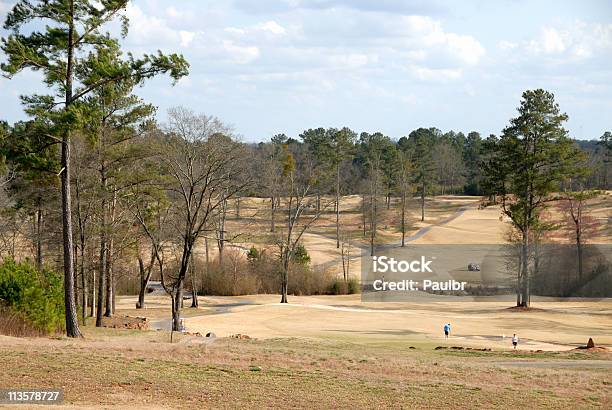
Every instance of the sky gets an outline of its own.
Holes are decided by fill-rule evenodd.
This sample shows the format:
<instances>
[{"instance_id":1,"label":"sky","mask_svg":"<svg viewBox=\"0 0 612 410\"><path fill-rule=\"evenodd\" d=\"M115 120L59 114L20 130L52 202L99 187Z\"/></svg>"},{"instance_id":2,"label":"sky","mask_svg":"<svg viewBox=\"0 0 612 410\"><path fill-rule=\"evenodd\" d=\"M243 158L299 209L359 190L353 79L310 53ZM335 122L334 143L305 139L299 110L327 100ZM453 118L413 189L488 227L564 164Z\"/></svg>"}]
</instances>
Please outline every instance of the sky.
<instances>
[{"instance_id":1,"label":"sky","mask_svg":"<svg viewBox=\"0 0 612 410\"><path fill-rule=\"evenodd\" d=\"M135 91L139 96L158 107L157 120L165 122L167 108L181 105L200 113L217 116L245 141L263 141L280 132L296 138L302 130L317 127L349 127L356 131L382 132L396 139L419 127L436 127L444 131L478 131L484 136L499 134L515 114L523 91L542 87L554 93L562 111L570 115L566 127L574 139L596 139L612 127L612 1L525 0L467 1L412 0L233 0L223 1L191 0L171 1L131 1L125 13L130 20L130 32L121 44L136 55L158 51L182 53L190 64L190 75L173 86L167 77L156 78ZM42 91L39 73L23 72L10 80L0 77L0 118L12 122L25 118L18 96ZM0 18L2 22L16 1L0 0ZM7 31L0 29L0 36L7 36ZM116 25L107 27L114 34Z\"/></svg>"}]
</instances>

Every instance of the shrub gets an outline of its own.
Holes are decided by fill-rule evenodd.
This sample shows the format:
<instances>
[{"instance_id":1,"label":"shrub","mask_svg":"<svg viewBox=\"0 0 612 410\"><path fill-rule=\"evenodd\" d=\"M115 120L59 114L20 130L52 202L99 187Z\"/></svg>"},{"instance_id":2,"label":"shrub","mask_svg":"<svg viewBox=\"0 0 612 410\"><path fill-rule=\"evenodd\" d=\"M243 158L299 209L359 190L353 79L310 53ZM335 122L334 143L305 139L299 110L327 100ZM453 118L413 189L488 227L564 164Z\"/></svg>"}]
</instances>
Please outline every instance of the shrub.
<instances>
[{"instance_id":1,"label":"shrub","mask_svg":"<svg viewBox=\"0 0 612 410\"><path fill-rule=\"evenodd\" d=\"M198 257L194 258L195 273L200 283L196 284L199 294L207 295L234 296L249 294L275 294L280 292L282 265L278 255L265 249L260 250L253 247L246 252L228 247L224 252L223 262L221 264L218 258L209 262L207 268L205 261ZM308 262L310 259L304 246L296 247L296 252L290 262L290 268L288 288L288 294L298 296L336 294L353 294L361 292L359 282L356 278L351 278L346 281L337 278L331 270L318 267L311 267Z\"/></svg>"},{"instance_id":2,"label":"shrub","mask_svg":"<svg viewBox=\"0 0 612 410\"><path fill-rule=\"evenodd\" d=\"M259 283L259 278L251 273L252 266L259 264L260 256L258 251L256 257L245 260L243 253L239 250L231 248L227 248L224 252L223 264L218 259L209 263L206 268L205 262L199 258L195 258L196 264L196 275L202 277L202 282L199 288L200 293L208 295L235 296L247 294L254 294L258 293ZM252 256L256 252L251 252Z\"/></svg>"},{"instance_id":3,"label":"shrub","mask_svg":"<svg viewBox=\"0 0 612 410\"><path fill-rule=\"evenodd\" d=\"M292 257L292 261L298 264L303 265L307 265L309 264L311 259L304 245L300 244L295 248L295 250Z\"/></svg>"},{"instance_id":4,"label":"shrub","mask_svg":"<svg viewBox=\"0 0 612 410\"><path fill-rule=\"evenodd\" d=\"M253 245L247 253L247 259L252 262L254 262L260 259L260 253L258 249L255 247Z\"/></svg>"},{"instance_id":5,"label":"shrub","mask_svg":"<svg viewBox=\"0 0 612 410\"><path fill-rule=\"evenodd\" d=\"M338 295L355 294L360 293L360 287L359 282L356 278L352 277L345 281L343 279L337 278L331 283L328 293L334 295Z\"/></svg>"},{"instance_id":6,"label":"shrub","mask_svg":"<svg viewBox=\"0 0 612 410\"><path fill-rule=\"evenodd\" d=\"M320 295L328 293L329 286L333 280L333 275L329 271L322 269L312 269L309 267L301 264L293 263L290 268L288 288L288 293L298 296L307 295Z\"/></svg>"},{"instance_id":7,"label":"shrub","mask_svg":"<svg viewBox=\"0 0 612 410\"><path fill-rule=\"evenodd\" d=\"M349 278L347 283L348 287L347 292L348 290L348 294L356 294L360 293L360 284L358 279L353 277Z\"/></svg>"},{"instance_id":8,"label":"shrub","mask_svg":"<svg viewBox=\"0 0 612 410\"><path fill-rule=\"evenodd\" d=\"M329 293L333 295L343 295L347 294L348 290L348 287L346 282L342 279L336 278L332 283L330 287Z\"/></svg>"},{"instance_id":9,"label":"shrub","mask_svg":"<svg viewBox=\"0 0 612 410\"><path fill-rule=\"evenodd\" d=\"M36 328L47 333L58 331L64 329L64 314L63 287L61 277L50 271L39 272L27 262L17 264L14 260L9 259L0 264L0 300L11 309Z\"/></svg>"}]
</instances>

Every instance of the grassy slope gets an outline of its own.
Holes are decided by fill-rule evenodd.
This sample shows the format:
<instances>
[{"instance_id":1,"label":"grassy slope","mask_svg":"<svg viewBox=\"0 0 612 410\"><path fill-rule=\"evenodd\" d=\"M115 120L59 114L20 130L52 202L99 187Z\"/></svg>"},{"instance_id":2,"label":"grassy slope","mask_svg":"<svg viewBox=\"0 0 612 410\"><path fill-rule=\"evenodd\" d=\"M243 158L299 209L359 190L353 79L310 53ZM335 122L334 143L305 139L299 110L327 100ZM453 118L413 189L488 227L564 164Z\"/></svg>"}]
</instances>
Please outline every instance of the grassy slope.
<instances>
[{"instance_id":1,"label":"grassy slope","mask_svg":"<svg viewBox=\"0 0 612 410\"><path fill-rule=\"evenodd\" d=\"M87 328L86 341L0 338L0 360L3 364L0 379L1 387L65 387L66 404L79 406L96 405L131 407L241 407L362 408L439 407L443 405L450 408L483 407L522 407L575 408L608 407L612 402L610 370L579 366L568 369L544 367L540 368L506 367L500 363L511 359L541 361L559 360L577 362L573 359L611 359L607 356L577 353L541 354L498 352L467 352L437 351L424 347L414 349L396 344L373 345L295 338L256 340L219 339L213 345L193 344L186 340L170 345L167 333Z\"/></svg>"}]
</instances>

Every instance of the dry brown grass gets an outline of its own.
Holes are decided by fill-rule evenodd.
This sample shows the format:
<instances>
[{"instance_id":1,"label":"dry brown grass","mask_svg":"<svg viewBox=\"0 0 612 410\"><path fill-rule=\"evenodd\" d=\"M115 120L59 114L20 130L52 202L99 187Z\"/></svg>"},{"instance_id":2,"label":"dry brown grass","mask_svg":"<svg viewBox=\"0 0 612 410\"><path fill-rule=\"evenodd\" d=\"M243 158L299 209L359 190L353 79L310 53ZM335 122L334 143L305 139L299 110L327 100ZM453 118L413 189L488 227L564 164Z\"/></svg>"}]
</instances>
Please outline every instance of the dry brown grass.
<instances>
[{"instance_id":1,"label":"dry brown grass","mask_svg":"<svg viewBox=\"0 0 612 410\"><path fill-rule=\"evenodd\" d=\"M11 309L0 304L0 335L4 335L20 337L29 336L31 337L36 336L41 336L45 333L41 330L36 328L22 317Z\"/></svg>"},{"instance_id":2,"label":"dry brown grass","mask_svg":"<svg viewBox=\"0 0 612 410\"><path fill-rule=\"evenodd\" d=\"M509 408L605 408L611 404L611 379L609 369L588 365L578 365L568 369L552 367L513 367L502 364L510 360L532 361L541 363L560 362L582 363L581 359L599 360L603 364L610 359L609 355L569 354L534 355L529 353L485 352L457 352L435 351L430 348L409 349L408 345L391 347L296 338L260 340L219 339L211 345L192 343L194 339L183 339L180 343L169 344L165 332L99 329L87 328L85 340L19 339L0 337L0 359L3 363L0 385L4 387L64 387L67 407L97 406L127 408L211 408L277 407L310 408L478 408L504 407Z\"/></svg>"}]
</instances>

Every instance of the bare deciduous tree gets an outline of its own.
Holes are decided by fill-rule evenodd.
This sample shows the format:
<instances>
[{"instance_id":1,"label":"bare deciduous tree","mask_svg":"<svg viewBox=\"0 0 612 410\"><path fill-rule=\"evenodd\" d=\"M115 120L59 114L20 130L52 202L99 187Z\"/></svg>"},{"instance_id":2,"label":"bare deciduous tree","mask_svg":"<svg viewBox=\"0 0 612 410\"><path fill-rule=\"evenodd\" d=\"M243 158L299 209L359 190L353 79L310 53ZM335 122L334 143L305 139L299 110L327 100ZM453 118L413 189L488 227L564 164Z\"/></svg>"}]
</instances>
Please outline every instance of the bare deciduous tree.
<instances>
[{"instance_id":1,"label":"bare deciduous tree","mask_svg":"<svg viewBox=\"0 0 612 410\"><path fill-rule=\"evenodd\" d=\"M403 151L398 151L398 170L397 187L401 196L401 213L400 228L402 236L401 241L401 246L405 247L406 221L406 211L407 197L412 189L412 175L413 167L408 154Z\"/></svg>"},{"instance_id":2,"label":"bare deciduous tree","mask_svg":"<svg viewBox=\"0 0 612 410\"><path fill-rule=\"evenodd\" d=\"M180 311L182 304L184 283L196 241L206 232L215 230L215 221L227 200L246 188L250 181L248 177L237 178L244 173L245 152L242 145L238 143L229 136L230 130L216 118L203 115L197 115L185 108L174 108L169 111L169 125L161 143L158 157L162 166L162 171L167 177L165 185L170 197L177 205L171 208L176 222L176 231L181 249L178 270L172 277L162 274L162 285L172 299L172 330L179 330Z\"/></svg>"},{"instance_id":3,"label":"bare deciduous tree","mask_svg":"<svg viewBox=\"0 0 612 410\"><path fill-rule=\"evenodd\" d=\"M577 271L579 280L583 279L583 248L587 238L595 232L597 228L597 222L590 214L587 204L588 200L596 197L599 192L592 190L583 190L576 192L570 192L565 195L565 201L561 202L560 206L566 218L566 223L565 225L568 230L573 231L577 254Z\"/></svg>"},{"instance_id":4,"label":"bare deciduous tree","mask_svg":"<svg viewBox=\"0 0 612 410\"><path fill-rule=\"evenodd\" d=\"M342 262L343 276L344 282L347 282L350 275L350 263L352 252L353 247L352 240L352 236L350 232L346 232L343 236L341 243L341 256Z\"/></svg>"},{"instance_id":5,"label":"bare deciduous tree","mask_svg":"<svg viewBox=\"0 0 612 410\"><path fill-rule=\"evenodd\" d=\"M297 165L293 155L289 150L287 145L283 145L284 154L282 158L283 174L285 179L287 196L287 217L285 230L281 234L278 241L282 266L281 289L281 299L280 303L289 303L287 298L290 263L303 235L320 216L323 210L327 208L328 203L322 207L314 206L310 203L314 200L309 195L313 185L313 178L303 173L297 173ZM305 210L309 208L315 208L314 213L310 215L305 215Z\"/></svg>"}]
</instances>

